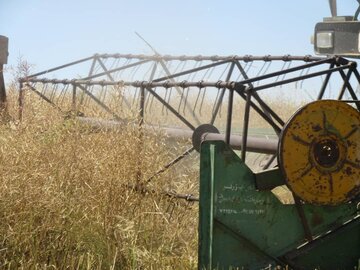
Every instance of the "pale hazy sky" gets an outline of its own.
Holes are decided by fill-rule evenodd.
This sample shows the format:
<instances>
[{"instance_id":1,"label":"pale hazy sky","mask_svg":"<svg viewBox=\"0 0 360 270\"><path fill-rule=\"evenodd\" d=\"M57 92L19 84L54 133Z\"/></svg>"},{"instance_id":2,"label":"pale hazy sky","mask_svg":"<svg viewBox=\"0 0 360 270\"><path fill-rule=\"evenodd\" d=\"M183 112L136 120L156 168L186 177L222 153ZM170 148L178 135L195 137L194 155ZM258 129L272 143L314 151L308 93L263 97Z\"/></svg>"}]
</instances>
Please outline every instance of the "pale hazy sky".
<instances>
[{"instance_id":1,"label":"pale hazy sky","mask_svg":"<svg viewBox=\"0 0 360 270\"><path fill-rule=\"evenodd\" d=\"M20 55L34 66L34 71L38 71L98 53L139 53L152 54L151 50L135 35L134 31L138 32L162 54L215 55L239 55L290 54L297 55L314 54L310 40L315 24L331 14L327 0L239 0L235 1L193 0L172 1L168 0L134 0L130 1L118 0L0 0L0 35L8 36L10 40L9 49L9 65L15 64ZM353 15L357 6L357 0L338 0L338 15Z\"/></svg>"}]
</instances>

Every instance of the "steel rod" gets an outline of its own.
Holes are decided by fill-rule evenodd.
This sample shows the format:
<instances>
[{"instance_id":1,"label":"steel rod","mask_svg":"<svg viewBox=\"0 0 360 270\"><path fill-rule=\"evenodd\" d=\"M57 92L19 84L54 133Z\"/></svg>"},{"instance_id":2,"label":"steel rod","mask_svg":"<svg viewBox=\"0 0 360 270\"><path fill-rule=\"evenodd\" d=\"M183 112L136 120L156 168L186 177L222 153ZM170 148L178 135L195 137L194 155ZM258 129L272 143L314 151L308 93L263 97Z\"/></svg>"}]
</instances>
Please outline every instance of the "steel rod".
<instances>
[{"instance_id":1,"label":"steel rod","mask_svg":"<svg viewBox=\"0 0 360 270\"><path fill-rule=\"evenodd\" d=\"M84 62L85 62L89 60L94 59L94 56L89 57L85 58L79 60L62 65L49 69L44 71L27 76L27 78L31 78L46 74L54 71L58 70L74 65Z\"/></svg>"},{"instance_id":2,"label":"steel rod","mask_svg":"<svg viewBox=\"0 0 360 270\"><path fill-rule=\"evenodd\" d=\"M232 121L233 103L234 95L234 91L233 89L229 89L229 93L228 108L227 115L226 130L225 141L228 145L230 143L231 127Z\"/></svg>"},{"instance_id":3,"label":"steel rod","mask_svg":"<svg viewBox=\"0 0 360 270\"><path fill-rule=\"evenodd\" d=\"M35 88L30 85L27 84L26 87L27 87L42 98L52 106L58 110L58 111L63 112L60 107L59 107L55 104L47 97L40 92Z\"/></svg>"},{"instance_id":4,"label":"steel rod","mask_svg":"<svg viewBox=\"0 0 360 270\"><path fill-rule=\"evenodd\" d=\"M239 83L244 84L253 83L251 82L259 81L271 78L271 77L275 77L289 73L290 73L301 70L320 65L326 63L330 63L335 61L335 59L333 58L325 58L325 59L314 62L313 62L295 67L287 69L287 70L278 71L259 76L241 81Z\"/></svg>"},{"instance_id":5,"label":"steel rod","mask_svg":"<svg viewBox=\"0 0 360 270\"><path fill-rule=\"evenodd\" d=\"M6 107L7 98L5 86L5 82L3 74L3 64L0 63L0 114L5 113Z\"/></svg>"},{"instance_id":6,"label":"steel rod","mask_svg":"<svg viewBox=\"0 0 360 270\"><path fill-rule=\"evenodd\" d=\"M324 57L320 57L308 55L302 56L295 56L287 55L273 56L269 55L259 56L246 55L240 56L239 55L221 56L216 55L210 56L205 56L201 55L193 56L182 55L178 56L172 55L163 55L157 54L153 55L133 54L121 54L118 53L114 54L96 54L100 58L115 58L136 59L157 61L161 60L166 61L171 61L175 60L182 61L190 61L188 60L197 61L213 61L234 60L250 62L251 61L299 61L310 62L317 61L325 59Z\"/></svg>"},{"instance_id":7,"label":"steel rod","mask_svg":"<svg viewBox=\"0 0 360 270\"><path fill-rule=\"evenodd\" d=\"M329 73L327 74L326 75L326 76L318 95L317 100L321 100L322 99L328 84L331 76L332 74L333 73ZM332 69L334 67L335 63L331 63L329 69Z\"/></svg>"},{"instance_id":8,"label":"steel rod","mask_svg":"<svg viewBox=\"0 0 360 270\"><path fill-rule=\"evenodd\" d=\"M106 73L106 75L110 80L111 81L115 81L115 80L109 71L106 67L102 60L98 58L97 57L97 61L98 61L100 65ZM131 106L128 100L123 96L123 100L128 108L131 108Z\"/></svg>"},{"instance_id":9,"label":"steel rod","mask_svg":"<svg viewBox=\"0 0 360 270\"><path fill-rule=\"evenodd\" d=\"M139 132L138 137L139 141L137 145L138 152L137 159L137 169L136 178L137 186L141 185L142 175L142 169L141 171L142 163L142 153L144 142L143 130L144 118L144 114L145 94L145 88L141 86L140 91L139 114L138 124L139 126Z\"/></svg>"},{"instance_id":10,"label":"steel rod","mask_svg":"<svg viewBox=\"0 0 360 270\"><path fill-rule=\"evenodd\" d=\"M159 175L163 173L172 166L176 164L196 149L193 147L191 147L183 153L167 164L161 169L159 170L146 180L146 183L148 183L154 178Z\"/></svg>"},{"instance_id":11,"label":"steel rod","mask_svg":"<svg viewBox=\"0 0 360 270\"><path fill-rule=\"evenodd\" d=\"M213 112L212 116L210 120L210 124L213 124L215 122L216 118L217 115L222 103L223 97L224 97L226 88L222 88L221 91L217 104L215 106L215 110ZM235 65L234 61L230 66L229 71L225 80L227 82L229 81L232 75Z\"/></svg>"},{"instance_id":12,"label":"steel rod","mask_svg":"<svg viewBox=\"0 0 360 270\"><path fill-rule=\"evenodd\" d=\"M184 117L180 114L169 104L163 99L153 90L149 87L146 87L147 90L161 103L176 116L187 126L191 129L194 130L195 130L195 127Z\"/></svg>"},{"instance_id":13,"label":"steel rod","mask_svg":"<svg viewBox=\"0 0 360 270\"><path fill-rule=\"evenodd\" d=\"M269 112L269 108L260 98L256 92L253 92L252 94L257 101L258 99L258 103L259 101L260 106L266 115L270 118L271 118L271 113L273 113L275 118L278 120L279 118L271 109ZM242 66L239 61L236 61L235 63L243 78L245 79L249 79L249 78L246 72ZM254 87L252 83L250 82L248 85L252 88ZM260 103L259 100L263 102ZM280 122L279 122L280 124L282 123Z\"/></svg>"},{"instance_id":14,"label":"steel rod","mask_svg":"<svg viewBox=\"0 0 360 270\"><path fill-rule=\"evenodd\" d=\"M77 83L77 87L78 87L84 91L85 93L86 94L91 98L101 107L107 112L112 115L115 119L119 120L122 119L107 106L103 103L90 92L83 86L78 84Z\"/></svg>"},{"instance_id":15,"label":"steel rod","mask_svg":"<svg viewBox=\"0 0 360 270\"><path fill-rule=\"evenodd\" d=\"M27 80L21 80L21 82L38 83L64 84L90 85L94 85L105 86L105 85L112 86L131 86L136 88L145 87L145 88L150 87L152 88L157 87L169 88L178 86L183 88L196 87L202 88L207 87L225 88L230 89L234 89L237 83L232 81L227 82L223 81L210 82L202 81L191 82L185 81L180 82L174 81L165 81L157 82L156 80L150 81L135 81L131 82L127 81L118 81L96 80L86 80L78 79L80 80L72 79L74 80L62 79L64 80L56 79L51 79L43 78L41 79L35 78Z\"/></svg>"},{"instance_id":16,"label":"steel rod","mask_svg":"<svg viewBox=\"0 0 360 270\"><path fill-rule=\"evenodd\" d=\"M269 139L261 138L253 136L248 136L247 141L246 150L250 152L269 154L275 154L277 151L278 143L278 139ZM119 130L130 123L124 120L119 121L111 120L106 120L82 117L76 117L77 121L88 126L96 129L111 130ZM144 131L151 132L158 132L162 133L170 138L187 140L192 138L193 134L193 131L179 128L174 128L157 126L153 125L143 124ZM204 141L225 141L225 134L205 133L200 140ZM235 150L242 150L242 136L233 134L231 134L230 139L230 146Z\"/></svg>"},{"instance_id":17,"label":"steel rod","mask_svg":"<svg viewBox=\"0 0 360 270\"><path fill-rule=\"evenodd\" d=\"M100 77L106 75L129 68L130 68L147 63L151 60L144 60L134 63L130 64L116 68L100 73L96 74L86 77L82 78L82 80L87 80Z\"/></svg>"},{"instance_id":18,"label":"steel rod","mask_svg":"<svg viewBox=\"0 0 360 270\"><path fill-rule=\"evenodd\" d=\"M340 100L342 100L343 97L347 88L348 88L350 92L351 85L349 83L350 78L352 74L352 69L349 69L347 74L343 77L342 76L343 80L343 84L337 99Z\"/></svg>"},{"instance_id":19,"label":"steel rod","mask_svg":"<svg viewBox=\"0 0 360 270\"><path fill-rule=\"evenodd\" d=\"M250 87L247 92L247 96L246 100L244 116L242 138L242 143L241 158L244 163L246 161L246 157L247 141L249 124L250 114L250 108L251 96L252 92Z\"/></svg>"},{"instance_id":20,"label":"steel rod","mask_svg":"<svg viewBox=\"0 0 360 270\"><path fill-rule=\"evenodd\" d=\"M170 77L172 75L171 73L167 67L163 60L160 60L159 62L168 77ZM197 125L200 125L200 121L197 116L193 113L192 112L192 117L193 117ZM191 112L192 110L189 103L185 102L184 106ZM180 93L181 95L181 88L180 90L179 86L175 86L175 88L179 95ZM169 80L172 82L175 82L173 77Z\"/></svg>"},{"instance_id":21,"label":"steel rod","mask_svg":"<svg viewBox=\"0 0 360 270\"><path fill-rule=\"evenodd\" d=\"M22 79L21 82L38 82L42 83L63 84L70 84L97 85L115 85L119 86L148 87L163 87L167 88L172 87L177 87L177 86L185 88L192 87L211 87L233 89L242 85L251 80L246 80L238 82L231 81L227 82L222 81L212 82L207 82L203 81L193 82L184 81L180 82L172 81L165 81L161 82L157 80L149 81L136 81L132 82L124 81L109 81L103 80L99 81L91 80L71 80L65 79L61 80L57 79L49 79L45 78L41 79L33 78L28 79ZM301 76L264 85L253 87L254 91L262 90L268 88L290 83L301 80L307 79L318 76L350 68L351 65L345 65L334 68L322 71L316 72Z\"/></svg>"},{"instance_id":22,"label":"steel rod","mask_svg":"<svg viewBox=\"0 0 360 270\"><path fill-rule=\"evenodd\" d=\"M335 68L317 72L311 73L306 75L300 76L293 78L284 80L255 87L254 86L254 91L257 91L269 88L278 86L295 82L319 76L326 74L331 73L350 68L352 66L349 64L341 66ZM244 82L240 82L238 83L242 83Z\"/></svg>"},{"instance_id":23,"label":"steel rod","mask_svg":"<svg viewBox=\"0 0 360 270\"><path fill-rule=\"evenodd\" d=\"M166 76L159 78L155 79L154 82L164 81L165 80L169 79L186 75L192 73L197 72L202 70L211 68L222 65L222 64L226 64L230 62L229 60L222 60L224 61L215 62L210 64L187 70L172 74L171 76Z\"/></svg>"},{"instance_id":24,"label":"steel rod","mask_svg":"<svg viewBox=\"0 0 360 270\"><path fill-rule=\"evenodd\" d=\"M343 71L339 71L339 72L345 83L348 89L350 94L353 99L354 100L358 101L357 94L356 96L355 92L352 87L349 81ZM354 67L350 69L355 75L358 80L358 76L357 75L359 74L356 68ZM358 110L360 110L360 105L359 103L355 103L357 107Z\"/></svg>"},{"instance_id":25,"label":"steel rod","mask_svg":"<svg viewBox=\"0 0 360 270\"><path fill-rule=\"evenodd\" d=\"M145 89L146 88L142 87L140 89L140 96L139 113L139 126L142 126L144 122L145 103Z\"/></svg>"},{"instance_id":26,"label":"steel rod","mask_svg":"<svg viewBox=\"0 0 360 270\"><path fill-rule=\"evenodd\" d=\"M273 120L258 107L255 103L251 102L251 106L265 121L271 125L277 134L281 134L280 133L282 129L282 128L277 125ZM235 89L236 92L245 100L246 100L246 97L241 89Z\"/></svg>"},{"instance_id":27,"label":"steel rod","mask_svg":"<svg viewBox=\"0 0 360 270\"><path fill-rule=\"evenodd\" d=\"M88 73L88 77L92 75L94 71L96 65L97 59L98 58L94 57L92 63L90 67L90 69ZM85 93L83 92L80 99L80 103L82 106L84 99ZM87 87L86 88L87 90Z\"/></svg>"},{"instance_id":28,"label":"steel rod","mask_svg":"<svg viewBox=\"0 0 360 270\"><path fill-rule=\"evenodd\" d=\"M76 88L77 88L76 84L73 84L72 95L72 111L75 112L76 110Z\"/></svg>"},{"instance_id":29,"label":"steel rod","mask_svg":"<svg viewBox=\"0 0 360 270\"><path fill-rule=\"evenodd\" d=\"M284 125L284 121L265 103L259 96L255 91L252 91L252 95L257 102L258 102L264 113L265 114L267 115L270 120L272 117L282 126ZM238 68L244 79L248 80L249 79L248 76L243 68L239 62L236 62L236 64ZM254 86L253 85L250 81L249 85L253 90Z\"/></svg>"},{"instance_id":30,"label":"steel rod","mask_svg":"<svg viewBox=\"0 0 360 270\"><path fill-rule=\"evenodd\" d=\"M250 152L268 154L275 154L277 151L278 143L278 139L267 139L250 136L247 136L246 151ZM229 144L233 150L242 150L243 141L243 137L238 135L231 135L229 140ZM226 138L224 134L209 133L205 133L202 137L202 141L222 141L226 142Z\"/></svg>"}]
</instances>

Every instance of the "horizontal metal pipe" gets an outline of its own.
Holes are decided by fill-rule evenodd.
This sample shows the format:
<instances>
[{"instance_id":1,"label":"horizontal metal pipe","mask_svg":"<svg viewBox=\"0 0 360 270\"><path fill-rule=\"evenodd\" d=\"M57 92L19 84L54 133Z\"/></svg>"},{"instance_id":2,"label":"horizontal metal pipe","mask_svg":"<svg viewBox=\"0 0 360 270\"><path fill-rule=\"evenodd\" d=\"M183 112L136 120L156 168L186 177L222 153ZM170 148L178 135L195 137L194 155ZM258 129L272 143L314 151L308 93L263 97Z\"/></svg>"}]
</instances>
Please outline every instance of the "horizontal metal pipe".
<instances>
[{"instance_id":1,"label":"horizontal metal pipe","mask_svg":"<svg viewBox=\"0 0 360 270\"><path fill-rule=\"evenodd\" d=\"M122 119L118 120L104 120L95 118L81 117L77 117L76 120L83 124L90 126L91 128L105 130L118 130L122 128L127 125L133 125L135 122L130 122ZM146 130L154 132L158 131L163 132L168 136L172 138L181 139L188 139L192 137L193 131L179 128L171 127L162 127L154 125L149 125L145 124L141 127Z\"/></svg>"},{"instance_id":2,"label":"horizontal metal pipe","mask_svg":"<svg viewBox=\"0 0 360 270\"><path fill-rule=\"evenodd\" d=\"M320 57L308 55L302 56L293 56L289 55L275 56L268 55L260 56L245 55L241 56L237 55L221 56L217 55L209 56L198 55L194 56L182 55L178 56L170 55L157 55L129 54L121 54L115 53L117 54L97 54L94 56L101 58L114 58L137 59L143 59L157 61L163 60L164 61L170 61L174 60L183 61L216 61L231 60L244 61L248 62L253 61L299 61L309 62L316 61L324 59L324 57Z\"/></svg>"},{"instance_id":3,"label":"horizontal metal pipe","mask_svg":"<svg viewBox=\"0 0 360 270\"><path fill-rule=\"evenodd\" d=\"M278 145L278 139L270 139L260 138L252 136L248 136L247 141L247 145L246 150L250 152L260 153L267 154L276 154ZM109 130L117 130L123 128L125 125L134 124L125 120L118 121L112 120L104 120L91 118L81 117L75 118L81 123L89 126L96 129ZM169 127L164 127L152 125L145 125L141 126L146 130L152 132L163 132L165 135L175 139L182 139L186 140L191 139L193 135L193 131L179 128ZM212 140L221 141L225 141L225 134L206 133L201 137L202 141L214 141ZM242 136L236 135L230 135L230 146L235 150L241 150L242 142Z\"/></svg>"},{"instance_id":4,"label":"horizontal metal pipe","mask_svg":"<svg viewBox=\"0 0 360 270\"><path fill-rule=\"evenodd\" d=\"M49 79L45 78L41 79L35 78L29 78L20 82L35 83L40 83L61 84L68 85L66 84L79 85L93 85L106 86L104 85L113 86L130 86L138 88L142 87L146 88L161 87L165 88L178 87L186 88L191 87L196 87L200 88L211 87L221 88L234 89L237 83L232 81L227 82L223 81L209 82L211 81L197 81L193 82L185 81L178 82L169 80L160 82L152 81L136 81L132 82L124 81L114 81L100 80L102 81L94 80L74 80L76 79L71 80L65 79L61 80L57 79Z\"/></svg>"},{"instance_id":5,"label":"horizontal metal pipe","mask_svg":"<svg viewBox=\"0 0 360 270\"><path fill-rule=\"evenodd\" d=\"M246 151L251 152L267 154L276 154L278 146L278 140L276 139L267 139L250 136L248 136L247 140ZM224 141L225 143L225 134L207 133L205 133L202 137L202 141ZM230 138L230 146L235 150L241 150L242 148L242 136L236 135L231 135Z\"/></svg>"},{"instance_id":6,"label":"horizontal metal pipe","mask_svg":"<svg viewBox=\"0 0 360 270\"><path fill-rule=\"evenodd\" d=\"M40 72L30 75L26 79L38 76L58 70L90 60L96 58L115 58L134 59L145 60L145 62L150 61L173 61L171 60L186 61L190 60L197 61L214 61L212 62L221 61L243 61L247 62L256 61L297 61L312 62L322 60L324 59L324 57L320 57L308 55L302 56L293 56L289 55L277 56L266 55L262 56L254 56L250 55L238 56L240 55L220 56L216 55L210 56L205 56L201 55L193 56L179 55L181 56L165 55L154 55L132 54L121 54L118 53L114 54L95 54L92 56L75 61L62 65ZM125 68L119 67L120 70ZM21 78L25 80L26 78ZM113 70L109 72L113 72Z\"/></svg>"}]
</instances>

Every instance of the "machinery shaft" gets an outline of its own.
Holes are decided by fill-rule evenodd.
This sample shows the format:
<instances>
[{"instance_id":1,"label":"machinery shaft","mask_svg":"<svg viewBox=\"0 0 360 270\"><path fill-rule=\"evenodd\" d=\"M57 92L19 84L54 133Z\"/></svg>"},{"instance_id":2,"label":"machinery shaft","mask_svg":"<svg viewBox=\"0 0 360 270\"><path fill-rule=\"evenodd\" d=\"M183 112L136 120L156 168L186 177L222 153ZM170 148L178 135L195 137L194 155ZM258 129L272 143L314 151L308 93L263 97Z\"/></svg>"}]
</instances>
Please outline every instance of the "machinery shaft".
<instances>
[{"instance_id":1,"label":"machinery shaft","mask_svg":"<svg viewBox=\"0 0 360 270\"><path fill-rule=\"evenodd\" d=\"M278 139L269 139L261 138L253 136L248 136L247 140L246 151L258 153L269 154L276 154L278 145ZM90 127L95 129L108 130L117 130L122 128L129 123L127 121L103 120L99 119L82 117L78 117L77 121ZM194 133L193 131L179 128L169 127L162 127L151 125L144 124L143 126L144 130L151 132L163 132L165 135L175 139L182 139L187 140L192 138ZM225 141L225 134L221 134L205 132L197 135L200 142L207 141ZM236 135L230 135L230 146L235 150L242 150L242 136ZM197 147L195 144L194 146L196 149Z\"/></svg>"}]
</instances>

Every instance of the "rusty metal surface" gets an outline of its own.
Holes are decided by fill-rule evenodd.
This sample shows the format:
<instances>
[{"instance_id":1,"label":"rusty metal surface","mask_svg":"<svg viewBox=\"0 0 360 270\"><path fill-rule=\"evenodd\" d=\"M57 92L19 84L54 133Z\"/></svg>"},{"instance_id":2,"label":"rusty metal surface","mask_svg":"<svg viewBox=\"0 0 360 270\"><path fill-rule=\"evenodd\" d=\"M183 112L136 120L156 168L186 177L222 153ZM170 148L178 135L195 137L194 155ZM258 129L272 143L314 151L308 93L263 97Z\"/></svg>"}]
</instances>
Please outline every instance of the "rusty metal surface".
<instances>
[{"instance_id":1,"label":"rusty metal surface","mask_svg":"<svg viewBox=\"0 0 360 270\"><path fill-rule=\"evenodd\" d=\"M0 35L0 65L5 64L7 64L8 56L8 47L9 39L5 36Z\"/></svg>"},{"instance_id":2,"label":"rusty metal surface","mask_svg":"<svg viewBox=\"0 0 360 270\"><path fill-rule=\"evenodd\" d=\"M306 202L315 204L336 205L349 201L359 194L360 180L360 113L351 106L339 101L329 100L323 100L310 103L298 111L290 120L286 125L280 139L279 152L279 164L286 178L287 185L296 195Z\"/></svg>"}]
</instances>

